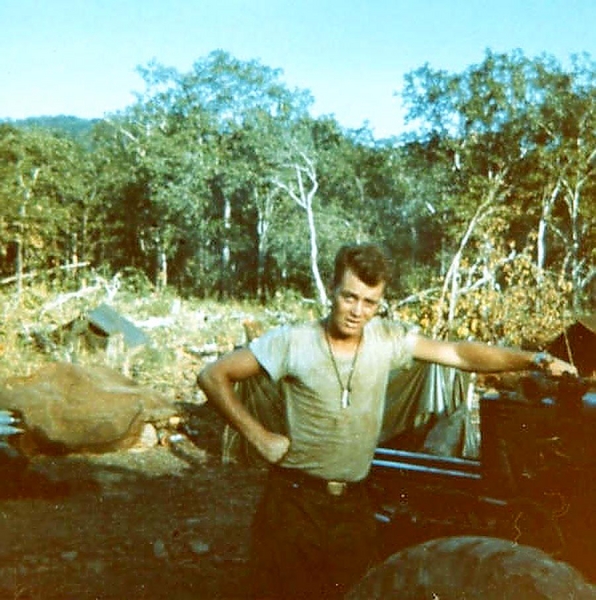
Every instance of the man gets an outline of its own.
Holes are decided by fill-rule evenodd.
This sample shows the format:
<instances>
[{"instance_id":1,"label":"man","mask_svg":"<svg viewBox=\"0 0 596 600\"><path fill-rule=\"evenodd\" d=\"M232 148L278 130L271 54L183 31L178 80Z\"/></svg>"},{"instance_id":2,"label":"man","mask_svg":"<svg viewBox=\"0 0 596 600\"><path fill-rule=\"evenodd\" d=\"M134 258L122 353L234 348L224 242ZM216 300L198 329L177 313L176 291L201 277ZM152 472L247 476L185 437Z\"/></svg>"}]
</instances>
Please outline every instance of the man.
<instances>
[{"instance_id":1,"label":"man","mask_svg":"<svg viewBox=\"0 0 596 600\"><path fill-rule=\"evenodd\" d=\"M336 255L330 315L325 319L295 326L281 326L252 341L248 348L235 351L206 367L199 375L199 385L228 420L271 465L270 476L253 525L253 551L256 598L340 598L365 573L375 560L375 521L363 482L370 468L382 424L386 387L390 371L408 364L413 358L469 371L490 372L525 370L546 366L554 374L575 370L571 365L544 355L470 342L437 341L420 335L415 329L375 317L389 276L387 259L379 247L373 244L343 246ZM265 371L274 382L279 382L286 413L287 435L270 431L252 416L235 394L235 384Z\"/></svg>"}]
</instances>

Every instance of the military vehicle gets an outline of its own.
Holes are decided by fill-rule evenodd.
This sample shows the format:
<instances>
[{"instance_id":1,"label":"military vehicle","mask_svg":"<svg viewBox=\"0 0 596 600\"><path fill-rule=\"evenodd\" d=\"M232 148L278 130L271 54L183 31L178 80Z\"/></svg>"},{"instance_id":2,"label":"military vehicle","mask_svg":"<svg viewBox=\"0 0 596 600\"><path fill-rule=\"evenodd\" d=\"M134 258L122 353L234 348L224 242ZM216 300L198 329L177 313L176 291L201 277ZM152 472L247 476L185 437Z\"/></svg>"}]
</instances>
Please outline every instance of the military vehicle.
<instances>
[{"instance_id":1,"label":"military vehicle","mask_svg":"<svg viewBox=\"0 0 596 600\"><path fill-rule=\"evenodd\" d=\"M596 394L590 380L569 375L553 378L541 373L532 373L519 379L512 385L483 392L478 402L480 443L478 457L441 456L424 451L412 444L413 436L398 435L382 444L376 451L371 474L371 484L381 531L383 556L403 556L375 578L385 577L383 597L416 597L396 590L408 577L397 573L406 566L418 569L417 578L432 580L432 570L451 569L457 563L462 578L477 578L482 561L493 560L493 568L482 566L492 581L495 597L509 597L503 590L498 591L497 572L503 578L515 572L515 554L525 565L522 570L533 570L534 579L547 578L547 564L558 563L560 567L577 573L587 582L596 582ZM592 598L593 588L576 582L583 591L568 597L559 589L560 597ZM370 586L352 597L378 597ZM430 595L419 592L423 598L447 598L437 589ZM480 582L475 582L477 595L486 593ZM423 566L412 566L412 560L422 560ZM461 597L486 597L464 593ZM561 581L560 571L552 580ZM525 597L518 586L517 597ZM509 568L497 563L509 562ZM553 595L527 597L557 597Z\"/></svg>"}]
</instances>

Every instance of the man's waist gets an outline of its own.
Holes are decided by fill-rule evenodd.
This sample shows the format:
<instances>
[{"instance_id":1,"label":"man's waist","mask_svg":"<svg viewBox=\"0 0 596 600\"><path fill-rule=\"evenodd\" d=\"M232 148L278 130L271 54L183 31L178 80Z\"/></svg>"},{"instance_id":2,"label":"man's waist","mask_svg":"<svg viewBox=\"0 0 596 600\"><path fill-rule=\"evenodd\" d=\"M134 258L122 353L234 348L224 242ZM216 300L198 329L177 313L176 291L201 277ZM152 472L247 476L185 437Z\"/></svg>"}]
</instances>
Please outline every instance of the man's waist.
<instances>
[{"instance_id":1,"label":"man's waist","mask_svg":"<svg viewBox=\"0 0 596 600\"><path fill-rule=\"evenodd\" d=\"M272 466L270 470L270 476L277 480L282 480L297 489L302 488L323 492L331 496L337 497L363 490L366 485L366 479L358 481L348 481L340 479L328 479L316 476L296 468L289 468L277 466Z\"/></svg>"}]
</instances>

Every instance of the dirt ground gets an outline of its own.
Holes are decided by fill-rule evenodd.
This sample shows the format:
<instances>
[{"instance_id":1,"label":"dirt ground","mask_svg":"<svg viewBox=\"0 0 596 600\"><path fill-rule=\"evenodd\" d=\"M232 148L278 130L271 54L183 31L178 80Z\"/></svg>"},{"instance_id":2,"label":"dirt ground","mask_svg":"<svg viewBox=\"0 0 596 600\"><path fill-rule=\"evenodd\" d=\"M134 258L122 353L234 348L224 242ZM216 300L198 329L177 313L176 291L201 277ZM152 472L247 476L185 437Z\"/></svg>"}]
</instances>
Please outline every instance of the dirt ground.
<instances>
[{"instance_id":1,"label":"dirt ground","mask_svg":"<svg viewBox=\"0 0 596 600\"><path fill-rule=\"evenodd\" d=\"M140 451L121 451L107 454L33 458L28 477L18 490L22 497L15 497L12 487L0 482L0 599L78 600L203 599L238 599L247 597L248 549L250 523L265 477L264 471L256 467L222 464L220 454L221 419L205 405L195 419L196 435L179 443Z\"/></svg>"}]
</instances>

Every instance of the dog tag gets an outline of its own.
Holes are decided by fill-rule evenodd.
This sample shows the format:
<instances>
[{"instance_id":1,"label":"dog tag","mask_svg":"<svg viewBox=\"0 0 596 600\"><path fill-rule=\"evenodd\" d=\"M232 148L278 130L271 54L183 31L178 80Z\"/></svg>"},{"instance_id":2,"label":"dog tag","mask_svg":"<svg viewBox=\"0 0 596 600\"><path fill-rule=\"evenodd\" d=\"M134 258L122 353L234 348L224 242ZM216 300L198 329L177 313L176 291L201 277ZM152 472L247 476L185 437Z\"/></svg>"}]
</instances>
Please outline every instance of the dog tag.
<instances>
[{"instance_id":1,"label":"dog tag","mask_svg":"<svg viewBox=\"0 0 596 600\"><path fill-rule=\"evenodd\" d=\"M346 387L346 389L343 389L341 399L341 407L345 409L349 406L349 391Z\"/></svg>"}]
</instances>

